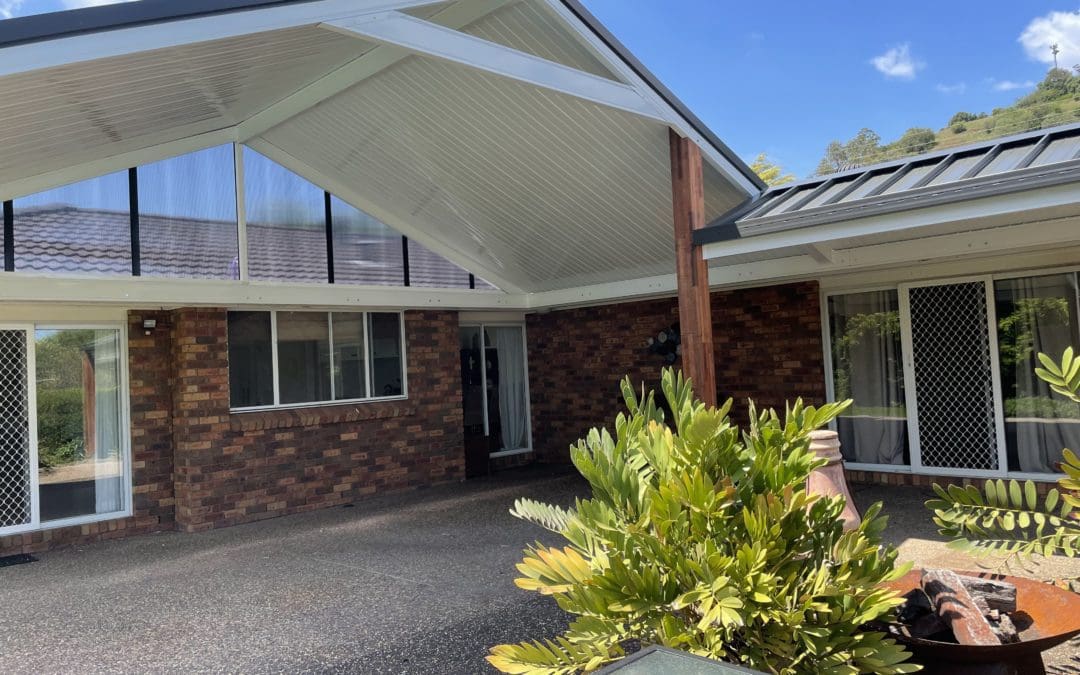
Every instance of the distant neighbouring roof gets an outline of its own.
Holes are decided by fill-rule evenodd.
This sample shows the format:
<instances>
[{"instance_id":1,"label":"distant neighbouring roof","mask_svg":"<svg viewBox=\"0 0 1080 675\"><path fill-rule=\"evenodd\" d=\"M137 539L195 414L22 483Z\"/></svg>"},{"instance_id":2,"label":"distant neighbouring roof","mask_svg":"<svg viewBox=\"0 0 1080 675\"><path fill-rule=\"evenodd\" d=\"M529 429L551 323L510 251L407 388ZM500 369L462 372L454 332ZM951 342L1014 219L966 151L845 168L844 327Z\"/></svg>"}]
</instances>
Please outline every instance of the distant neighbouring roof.
<instances>
[{"instance_id":1,"label":"distant neighbouring roof","mask_svg":"<svg viewBox=\"0 0 1080 675\"><path fill-rule=\"evenodd\" d=\"M15 215L16 270L54 274L84 274L126 276L131 274L130 218L127 212L61 207L22 208ZM140 214L141 272L147 276L211 279L230 279L236 276L237 239L235 222L169 217ZM301 283L323 284L327 281L326 245L325 230L247 223L252 274L254 279L278 279ZM401 236L343 234L334 241L335 275L339 284L403 286L404 280ZM443 288L468 288L468 272L410 240L410 285ZM477 289L496 290L486 282L476 278Z\"/></svg>"},{"instance_id":2,"label":"distant neighbouring roof","mask_svg":"<svg viewBox=\"0 0 1080 675\"><path fill-rule=\"evenodd\" d=\"M1080 179L1080 124L1072 124L896 160L771 188L758 198L723 216L698 233L697 241L702 244L797 229L802 227L1041 187Z\"/></svg>"}]
</instances>

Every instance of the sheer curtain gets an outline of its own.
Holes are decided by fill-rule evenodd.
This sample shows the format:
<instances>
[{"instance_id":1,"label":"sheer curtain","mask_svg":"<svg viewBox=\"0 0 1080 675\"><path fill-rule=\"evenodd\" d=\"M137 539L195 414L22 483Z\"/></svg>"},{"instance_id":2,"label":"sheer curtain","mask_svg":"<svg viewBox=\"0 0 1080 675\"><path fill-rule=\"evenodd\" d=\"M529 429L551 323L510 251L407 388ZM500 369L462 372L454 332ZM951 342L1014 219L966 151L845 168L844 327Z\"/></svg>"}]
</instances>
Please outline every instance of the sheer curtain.
<instances>
[{"instance_id":1,"label":"sheer curtain","mask_svg":"<svg viewBox=\"0 0 1080 675\"><path fill-rule=\"evenodd\" d=\"M529 447L528 437L529 421L527 417L526 392L526 378L524 358L524 341L521 327L489 327L487 331L498 354L499 372L498 398L503 450L516 450Z\"/></svg>"},{"instance_id":2,"label":"sheer curtain","mask_svg":"<svg viewBox=\"0 0 1080 675\"><path fill-rule=\"evenodd\" d=\"M117 512L123 509L122 487L123 481L123 461L120 434L120 423L119 350L117 332L112 330L97 330L95 334L92 352L94 385L95 475L95 504L97 514Z\"/></svg>"},{"instance_id":3,"label":"sheer curtain","mask_svg":"<svg viewBox=\"0 0 1080 675\"><path fill-rule=\"evenodd\" d=\"M901 349L898 293L894 290L887 290L829 297L829 314L835 400L853 399L853 405L837 422L843 456L847 461L871 464L907 465L907 439L906 412Z\"/></svg>"},{"instance_id":4,"label":"sheer curtain","mask_svg":"<svg viewBox=\"0 0 1080 675\"><path fill-rule=\"evenodd\" d=\"M1055 472L1064 448L1080 448L1080 406L1051 391L1048 385L1035 376L1034 369L1040 365L1036 356L1041 351L1057 359L1067 347L1080 345L1077 338L1077 297L1076 274L1063 274L1002 280L995 282L995 307L997 315L999 351L1009 470L1042 473Z\"/></svg>"}]
</instances>

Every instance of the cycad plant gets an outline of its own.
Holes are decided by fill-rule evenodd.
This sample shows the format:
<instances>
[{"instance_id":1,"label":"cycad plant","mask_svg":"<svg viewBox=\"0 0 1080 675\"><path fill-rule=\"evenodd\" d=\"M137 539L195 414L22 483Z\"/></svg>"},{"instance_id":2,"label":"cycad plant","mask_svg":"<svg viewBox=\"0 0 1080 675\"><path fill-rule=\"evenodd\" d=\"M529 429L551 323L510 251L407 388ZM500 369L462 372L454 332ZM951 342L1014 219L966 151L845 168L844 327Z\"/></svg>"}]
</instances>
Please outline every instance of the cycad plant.
<instances>
[{"instance_id":1,"label":"cycad plant","mask_svg":"<svg viewBox=\"0 0 1080 675\"><path fill-rule=\"evenodd\" d=\"M1069 449L1064 449L1061 465L1064 475L1058 482L1059 489L1053 489L1040 501L1033 481L986 481L982 491L971 485L964 487L950 485L947 489L935 484L937 498L926 502L942 535L953 538L952 547L974 554L1000 554L1002 566L1007 568L1013 563L1025 563L1036 555L1047 556L1057 554L1072 557L1080 554L1080 522L1074 509L1080 506L1080 458ZM1034 370L1037 376L1049 384L1052 390L1080 405L1080 358L1069 347L1058 362L1042 352L1037 356L1044 367Z\"/></svg>"},{"instance_id":2,"label":"cycad plant","mask_svg":"<svg viewBox=\"0 0 1080 675\"><path fill-rule=\"evenodd\" d=\"M521 499L511 513L561 535L568 544L560 548L536 544L526 550L517 586L549 596L576 618L561 638L494 647L487 660L504 673L564 674L593 671L643 645L658 644L775 673L903 673L917 670L902 647L864 625L888 617L901 600L878 584L898 578L907 570L895 567L896 551L880 542L885 519L874 504L856 529L845 533L841 520L844 498L810 495L805 488L807 476L825 463L809 451L809 433L832 421L849 402L814 408L797 401L781 418L772 410L757 414L751 403L749 432L742 434L729 420L730 401L717 410L695 400L689 383L671 369L663 370L662 391L673 417L667 421L652 392L638 397L628 378L621 384L628 412L617 417L614 434L596 429L571 449L571 460L590 485L592 496L567 509Z\"/></svg>"}]
</instances>

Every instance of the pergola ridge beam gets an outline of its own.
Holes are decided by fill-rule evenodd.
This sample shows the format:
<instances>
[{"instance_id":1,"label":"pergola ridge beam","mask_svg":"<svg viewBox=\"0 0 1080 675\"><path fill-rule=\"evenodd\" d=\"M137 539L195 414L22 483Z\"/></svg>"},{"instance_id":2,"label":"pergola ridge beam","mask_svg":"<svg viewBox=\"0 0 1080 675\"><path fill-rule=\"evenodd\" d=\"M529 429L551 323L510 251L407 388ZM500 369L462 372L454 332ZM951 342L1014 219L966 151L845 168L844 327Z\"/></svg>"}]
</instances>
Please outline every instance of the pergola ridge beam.
<instances>
[{"instance_id":1,"label":"pergola ridge beam","mask_svg":"<svg viewBox=\"0 0 1080 675\"><path fill-rule=\"evenodd\" d=\"M422 230L383 208L365 196L347 181L322 172L278 146L262 138L256 138L246 143L249 147L356 208L374 217L403 235L418 242L434 252L466 270L496 286L506 294L516 295L526 293L518 284L442 239L434 237L431 232Z\"/></svg>"},{"instance_id":2,"label":"pergola ridge beam","mask_svg":"<svg viewBox=\"0 0 1080 675\"><path fill-rule=\"evenodd\" d=\"M310 83L292 94L257 113L238 126L238 138L242 142L258 136L358 84L393 65L413 52L395 45L381 44L354 60ZM521 0L461 0L431 16L428 20L452 29L463 28L504 6Z\"/></svg>"},{"instance_id":3,"label":"pergola ridge beam","mask_svg":"<svg viewBox=\"0 0 1080 675\"><path fill-rule=\"evenodd\" d=\"M257 7L228 13L163 21L157 23L107 30L0 48L0 77L42 69L166 48L217 40L306 25L311 25L370 14L435 4L441 0L318 0L314 2L292 3L269 7Z\"/></svg>"},{"instance_id":4,"label":"pergola ridge beam","mask_svg":"<svg viewBox=\"0 0 1080 675\"><path fill-rule=\"evenodd\" d=\"M667 118L634 87L535 56L524 52L398 12L393 11L355 18L323 22L328 29L405 49L417 54L437 58L562 93L608 107L625 111L667 124Z\"/></svg>"}]
</instances>

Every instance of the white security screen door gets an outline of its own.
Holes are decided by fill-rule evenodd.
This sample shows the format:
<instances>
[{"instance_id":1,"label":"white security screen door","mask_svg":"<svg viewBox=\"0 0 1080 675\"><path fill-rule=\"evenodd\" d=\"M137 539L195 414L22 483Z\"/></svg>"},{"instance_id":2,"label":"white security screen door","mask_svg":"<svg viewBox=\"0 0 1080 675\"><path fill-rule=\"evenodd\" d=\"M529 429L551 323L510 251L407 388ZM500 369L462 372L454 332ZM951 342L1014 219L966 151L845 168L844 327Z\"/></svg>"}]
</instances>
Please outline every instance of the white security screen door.
<instances>
[{"instance_id":1,"label":"white security screen door","mask_svg":"<svg viewBox=\"0 0 1080 675\"><path fill-rule=\"evenodd\" d=\"M33 390L29 380L31 351L28 346L30 331L19 329L1 329L0 334L0 534L21 530L34 522L34 481L37 471L34 452L31 398Z\"/></svg>"},{"instance_id":2,"label":"white security screen door","mask_svg":"<svg viewBox=\"0 0 1080 675\"><path fill-rule=\"evenodd\" d=\"M996 472L1003 466L1004 438L996 364L997 342L993 306L988 303L992 288L988 278L961 282L901 286L901 313L907 320L902 319L909 418L909 432L913 448L913 465L929 469L951 469L950 473L978 473Z\"/></svg>"}]
</instances>

